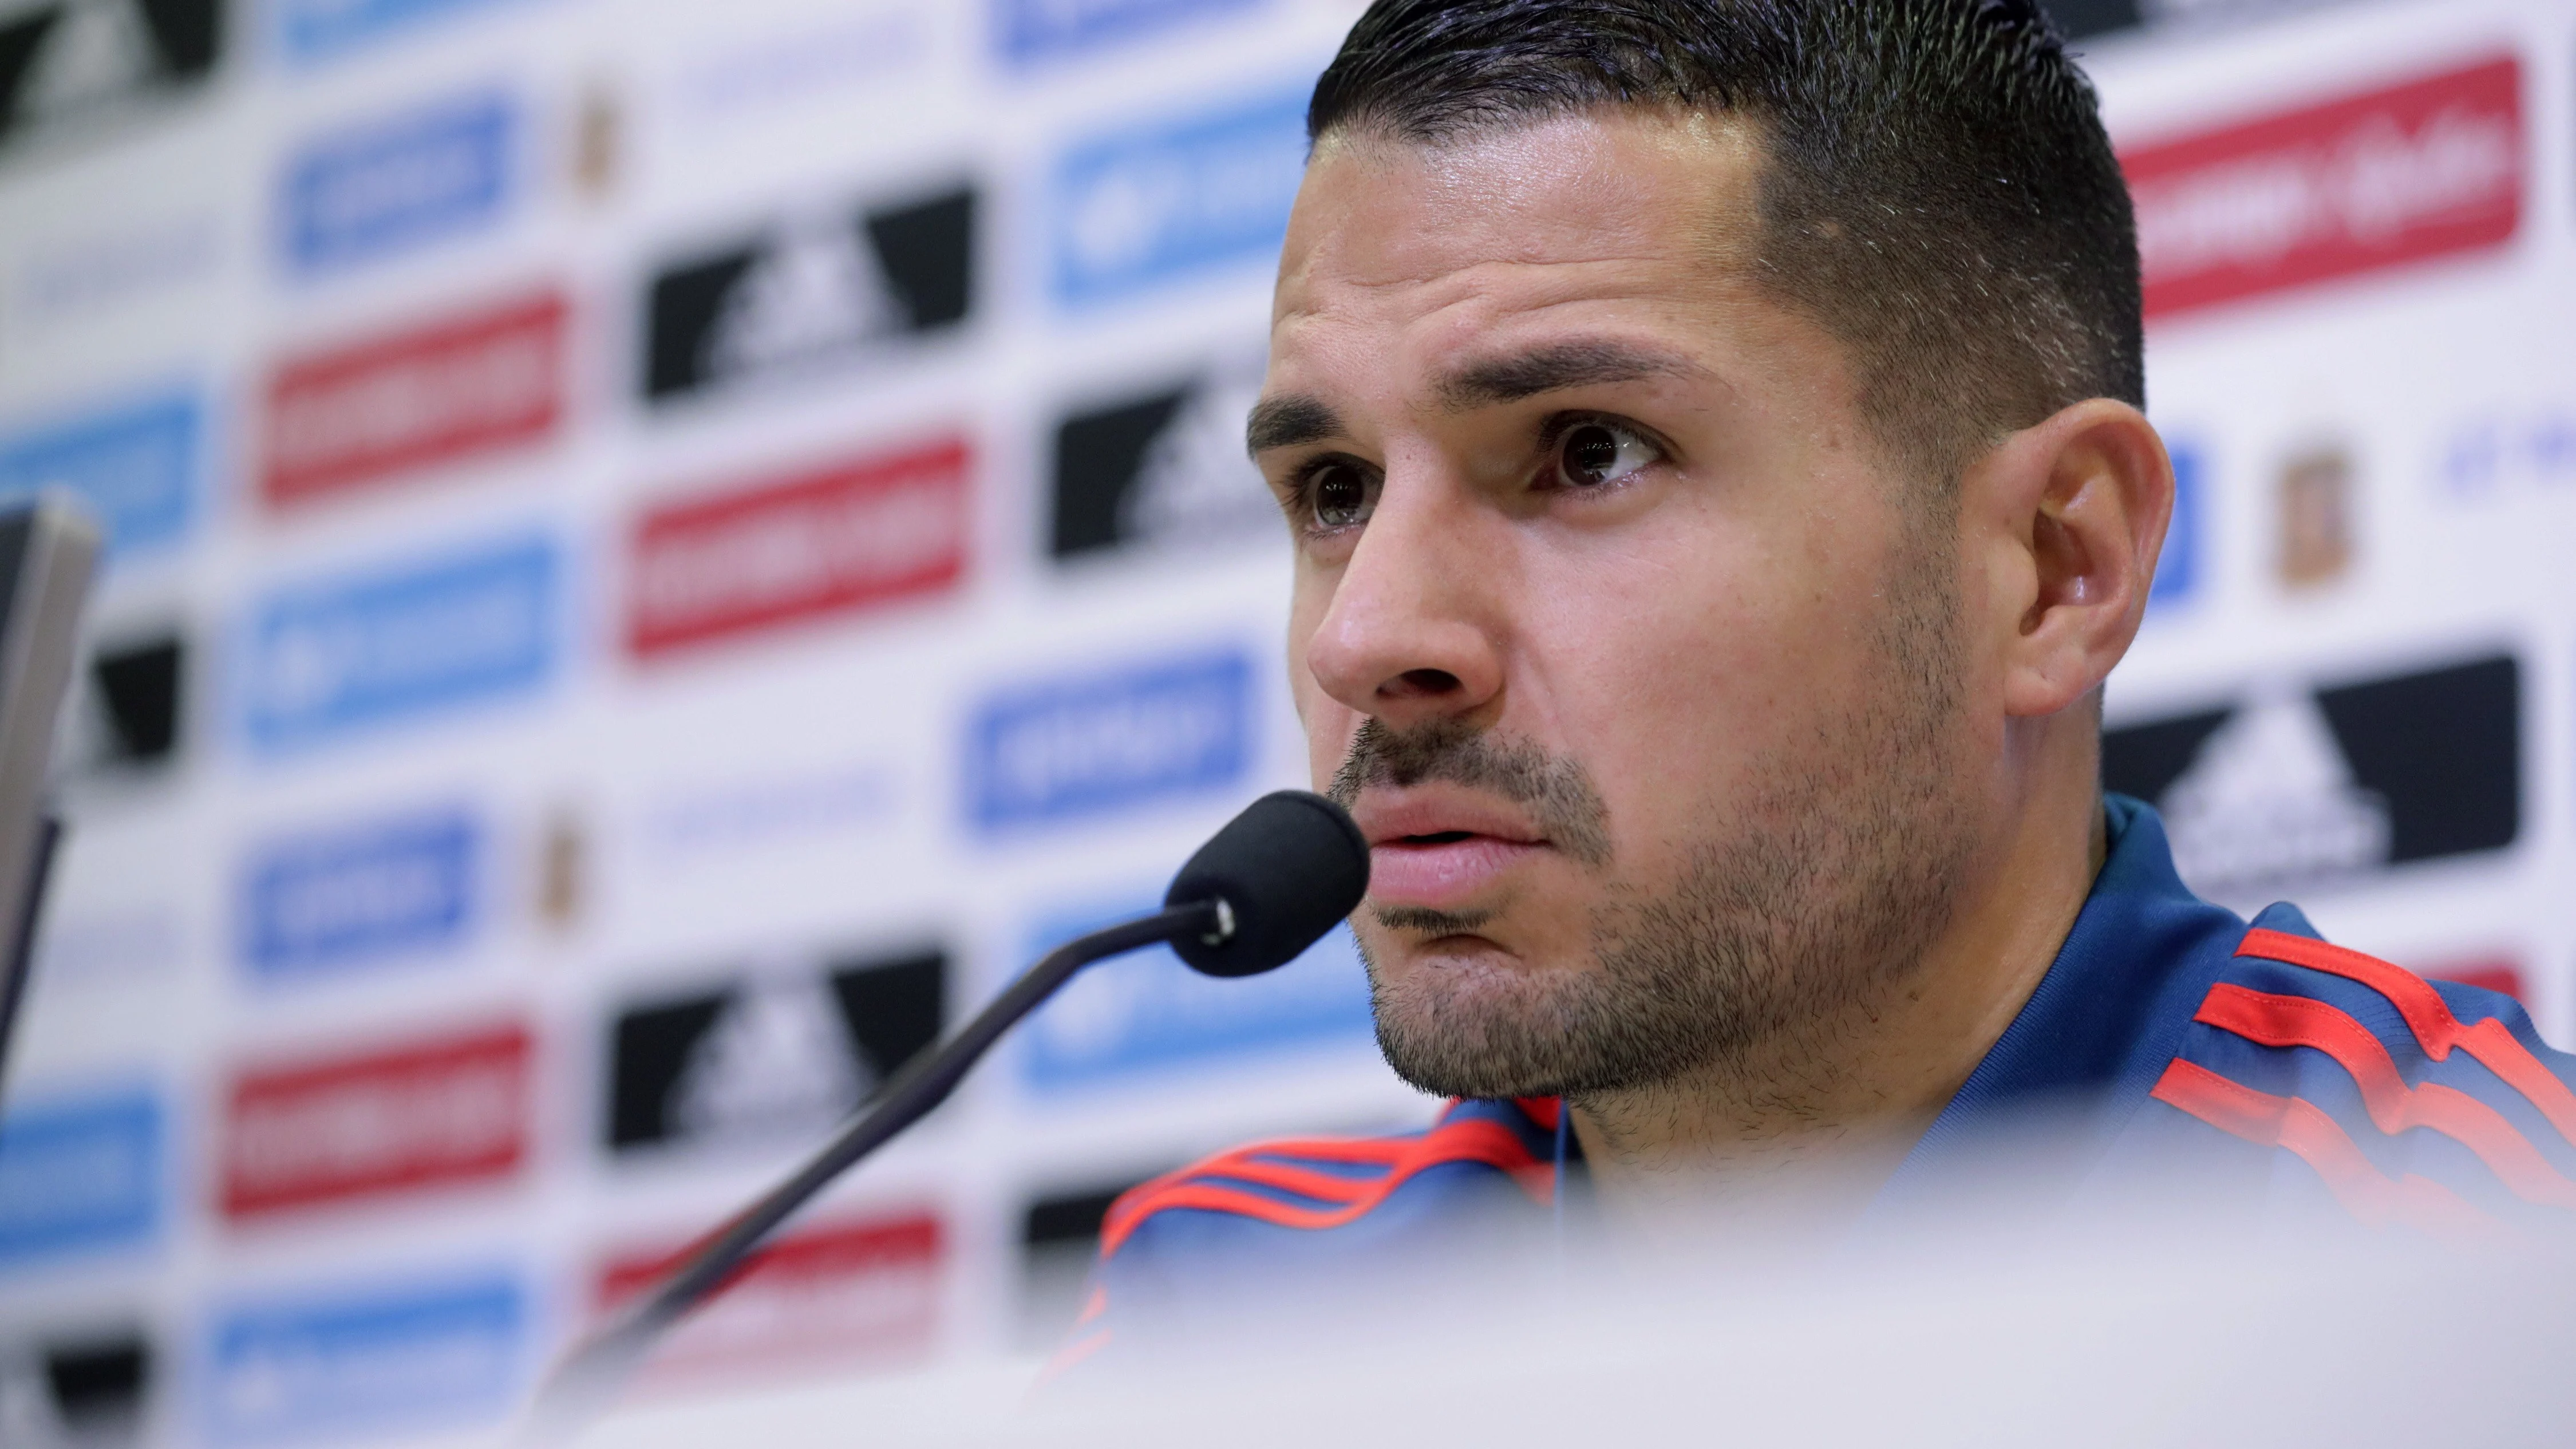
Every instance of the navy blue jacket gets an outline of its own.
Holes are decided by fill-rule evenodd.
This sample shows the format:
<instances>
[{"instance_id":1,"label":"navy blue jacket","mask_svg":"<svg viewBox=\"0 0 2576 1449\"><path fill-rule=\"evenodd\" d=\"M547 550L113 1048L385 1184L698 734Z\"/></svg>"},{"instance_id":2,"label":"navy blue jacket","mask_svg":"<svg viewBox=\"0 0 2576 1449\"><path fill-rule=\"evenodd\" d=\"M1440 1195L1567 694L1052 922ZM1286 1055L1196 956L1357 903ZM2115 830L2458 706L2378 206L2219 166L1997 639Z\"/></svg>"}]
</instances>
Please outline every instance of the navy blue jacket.
<instances>
[{"instance_id":1,"label":"navy blue jacket","mask_svg":"<svg viewBox=\"0 0 2576 1449\"><path fill-rule=\"evenodd\" d=\"M2013 1187L2022 1201L2116 1196L2179 1160L2249 1196L2257 1210L2343 1214L2367 1228L2451 1240L2509 1237L2576 1226L2576 1059L2546 1047L2513 999L2474 986L2429 982L2391 964L2321 941L2295 906L2274 905L2249 923L2193 895L2177 876L2161 822L2148 805L2108 796L2109 853L2072 930L2028 1002L1870 1204L1866 1218L1887 1221L1967 1187L1997 1159L1978 1149L2042 1115L2049 1123L2036 1173ZM1373 1270L1402 1263L1502 1207L1542 1214L1558 1207L1571 1156L1555 1099L1454 1101L1427 1131L1393 1138L1274 1141L1229 1151L1132 1190L1107 1215L1093 1294L1065 1358L1077 1359L1105 1346L1136 1311L1187 1317L1196 1302L1232 1295L1247 1275L1295 1279L1306 1269Z\"/></svg>"}]
</instances>

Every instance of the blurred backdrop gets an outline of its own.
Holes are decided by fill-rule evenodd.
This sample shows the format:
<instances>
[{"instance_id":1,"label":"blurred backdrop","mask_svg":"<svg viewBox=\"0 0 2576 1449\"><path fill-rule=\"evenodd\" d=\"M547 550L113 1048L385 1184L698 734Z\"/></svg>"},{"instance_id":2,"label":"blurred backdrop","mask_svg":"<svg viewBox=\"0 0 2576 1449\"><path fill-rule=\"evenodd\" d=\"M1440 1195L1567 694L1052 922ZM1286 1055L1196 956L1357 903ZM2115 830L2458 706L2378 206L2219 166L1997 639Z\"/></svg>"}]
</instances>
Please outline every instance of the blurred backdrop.
<instances>
[{"instance_id":1,"label":"blurred backdrop","mask_svg":"<svg viewBox=\"0 0 2576 1449\"><path fill-rule=\"evenodd\" d=\"M0 490L73 489L114 535L63 754L68 837L0 1125L0 1441L10 1445L359 1441L496 1424L551 1355L1052 941L1153 900L1186 850L1260 789L1307 781L1281 674L1285 539L1239 443L1262 363L1270 273L1302 164L1304 95L1358 6L1322 0L0 0ZM2067 0L2139 201L2154 414L2173 446L2182 491L2144 636L2109 695L2108 783L2160 802L2194 884L2241 909L2291 895L2349 944L2519 994L2562 1042L2576 1007L2568 771L2576 658L2576 237L2576 0L2269 6L2207 0ZM1102 1210L1119 1189L1246 1135L1417 1124L1433 1110L1378 1063L1358 961L1342 935L1271 978L1205 983L1159 952L1087 974L915 1134L841 1186L666 1354L653 1389L675 1394L1033 1352L1066 1324Z\"/></svg>"}]
</instances>

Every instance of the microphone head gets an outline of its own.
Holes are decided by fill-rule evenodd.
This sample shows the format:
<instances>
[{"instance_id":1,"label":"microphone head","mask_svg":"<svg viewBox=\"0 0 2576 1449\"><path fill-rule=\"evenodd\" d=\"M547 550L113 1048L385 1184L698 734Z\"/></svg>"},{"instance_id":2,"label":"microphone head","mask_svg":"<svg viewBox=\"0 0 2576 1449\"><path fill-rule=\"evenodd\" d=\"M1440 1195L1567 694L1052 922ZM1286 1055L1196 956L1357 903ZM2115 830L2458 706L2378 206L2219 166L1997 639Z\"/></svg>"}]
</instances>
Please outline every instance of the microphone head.
<instances>
[{"instance_id":1,"label":"microphone head","mask_svg":"<svg viewBox=\"0 0 2576 1449\"><path fill-rule=\"evenodd\" d=\"M1174 951L1199 972L1221 977L1249 976L1287 964L1352 912L1366 893L1370 853L1363 834L1345 811L1323 795L1285 789L1257 799L1202 846L1178 873L1166 897L1167 907L1220 899L1231 913L1233 932L1215 944L1195 936L1172 941Z\"/></svg>"}]
</instances>

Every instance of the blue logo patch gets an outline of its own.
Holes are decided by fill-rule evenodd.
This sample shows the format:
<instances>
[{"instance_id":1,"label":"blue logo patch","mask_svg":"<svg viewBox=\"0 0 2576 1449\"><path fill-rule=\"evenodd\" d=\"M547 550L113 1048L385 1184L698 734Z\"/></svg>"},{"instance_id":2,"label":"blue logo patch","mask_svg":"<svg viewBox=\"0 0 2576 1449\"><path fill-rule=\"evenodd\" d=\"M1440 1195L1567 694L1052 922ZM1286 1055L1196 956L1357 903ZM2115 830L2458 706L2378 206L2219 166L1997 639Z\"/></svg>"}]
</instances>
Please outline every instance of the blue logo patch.
<instances>
[{"instance_id":1,"label":"blue logo patch","mask_svg":"<svg viewBox=\"0 0 2576 1449\"><path fill-rule=\"evenodd\" d=\"M461 810L442 810L273 843L255 858L247 880L243 949L246 962L259 976L289 976L456 945L466 936L474 908L480 851L477 824Z\"/></svg>"},{"instance_id":2,"label":"blue logo patch","mask_svg":"<svg viewBox=\"0 0 2576 1449\"><path fill-rule=\"evenodd\" d=\"M993 699L982 708L972 726L967 774L971 816L985 830L1101 813L1142 802L1224 786L1239 780L1250 761L1251 671L1242 654L1230 652L1100 676L1055 681Z\"/></svg>"},{"instance_id":3,"label":"blue logo patch","mask_svg":"<svg viewBox=\"0 0 2576 1449\"><path fill-rule=\"evenodd\" d=\"M496 1419L511 1405L519 1383L530 1310L517 1280L503 1271L485 1271L465 1277L362 1288L233 1307L218 1314L212 1327L206 1371L208 1438L228 1444L457 1426Z\"/></svg>"},{"instance_id":4,"label":"blue logo patch","mask_svg":"<svg viewBox=\"0 0 2576 1449\"><path fill-rule=\"evenodd\" d=\"M2198 451L2177 445L2170 452L2176 487L2173 512L2149 594L2150 608L2169 607L2188 597L2195 589L2201 567L2202 499L2202 461Z\"/></svg>"},{"instance_id":5,"label":"blue logo patch","mask_svg":"<svg viewBox=\"0 0 2576 1449\"><path fill-rule=\"evenodd\" d=\"M1055 293L1065 305L1086 305L1118 298L1165 282L1222 267L1275 259L1306 163L1305 86L1214 114L1099 139L1072 150L1055 167L1052 227Z\"/></svg>"},{"instance_id":6,"label":"blue logo patch","mask_svg":"<svg viewBox=\"0 0 2576 1449\"><path fill-rule=\"evenodd\" d=\"M106 527L110 550L123 554L175 541L185 533L193 515L201 446L202 412L195 396L176 392L108 410L20 436L0 445L0 498L22 497L49 486L62 486L81 496Z\"/></svg>"},{"instance_id":7,"label":"blue logo patch","mask_svg":"<svg viewBox=\"0 0 2576 1449\"><path fill-rule=\"evenodd\" d=\"M163 1201L163 1118L157 1099L147 1090L136 1088L98 1096L49 1101L14 1109L0 1124L0 1267L137 1245L150 1239L159 1228Z\"/></svg>"},{"instance_id":8,"label":"blue logo patch","mask_svg":"<svg viewBox=\"0 0 2576 1449\"><path fill-rule=\"evenodd\" d=\"M269 751L291 749L401 717L497 699L531 690L545 679L553 662L558 565L552 542L537 537L362 579L336 581L281 593L260 606L252 625L246 672L248 731L255 745Z\"/></svg>"},{"instance_id":9,"label":"blue logo patch","mask_svg":"<svg viewBox=\"0 0 2576 1449\"><path fill-rule=\"evenodd\" d=\"M277 0L280 45L291 59L308 63L330 59L455 13L493 5L499 0Z\"/></svg>"},{"instance_id":10,"label":"blue logo patch","mask_svg":"<svg viewBox=\"0 0 2576 1449\"><path fill-rule=\"evenodd\" d=\"M510 190L517 117L508 96L480 92L355 130L337 129L293 158L282 185L280 212L285 251L295 270L310 273L337 269L491 223L500 215Z\"/></svg>"},{"instance_id":11,"label":"blue logo patch","mask_svg":"<svg viewBox=\"0 0 2576 1449\"><path fill-rule=\"evenodd\" d=\"M1217 1059L1334 1043L1366 1043L1373 1033L1366 974L1348 928L1343 925L1282 969L1246 979L1217 979L1192 971L1164 946L1096 964L1081 972L1029 1020L1021 1062L1023 1080L1037 1092L1109 1083L1165 1069L1205 1065ZM1139 899L1126 911L1055 918L1033 933L1030 959L1088 930L1159 907L1159 900Z\"/></svg>"},{"instance_id":12,"label":"blue logo patch","mask_svg":"<svg viewBox=\"0 0 2576 1449\"><path fill-rule=\"evenodd\" d=\"M1143 38L1202 17L1238 13L1256 9L1264 0L995 0L993 29L1003 57L1022 66Z\"/></svg>"}]
</instances>

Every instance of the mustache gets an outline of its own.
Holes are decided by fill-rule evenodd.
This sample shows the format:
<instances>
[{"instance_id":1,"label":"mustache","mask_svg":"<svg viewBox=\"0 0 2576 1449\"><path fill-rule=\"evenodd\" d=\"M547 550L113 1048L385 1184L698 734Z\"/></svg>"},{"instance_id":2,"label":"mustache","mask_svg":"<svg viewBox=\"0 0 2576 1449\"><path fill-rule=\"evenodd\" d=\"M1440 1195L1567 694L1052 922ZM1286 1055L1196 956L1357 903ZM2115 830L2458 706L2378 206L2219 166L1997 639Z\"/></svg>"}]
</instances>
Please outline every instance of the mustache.
<instances>
[{"instance_id":1,"label":"mustache","mask_svg":"<svg viewBox=\"0 0 2576 1449\"><path fill-rule=\"evenodd\" d=\"M1427 782L1446 782L1486 791L1518 804L1550 843L1578 863L1598 869L1611 859L1607 805L1578 760L1550 753L1531 741L1502 738L1448 719L1399 733L1374 716L1363 719L1325 793L1348 810L1367 786L1401 787Z\"/></svg>"}]
</instances>

